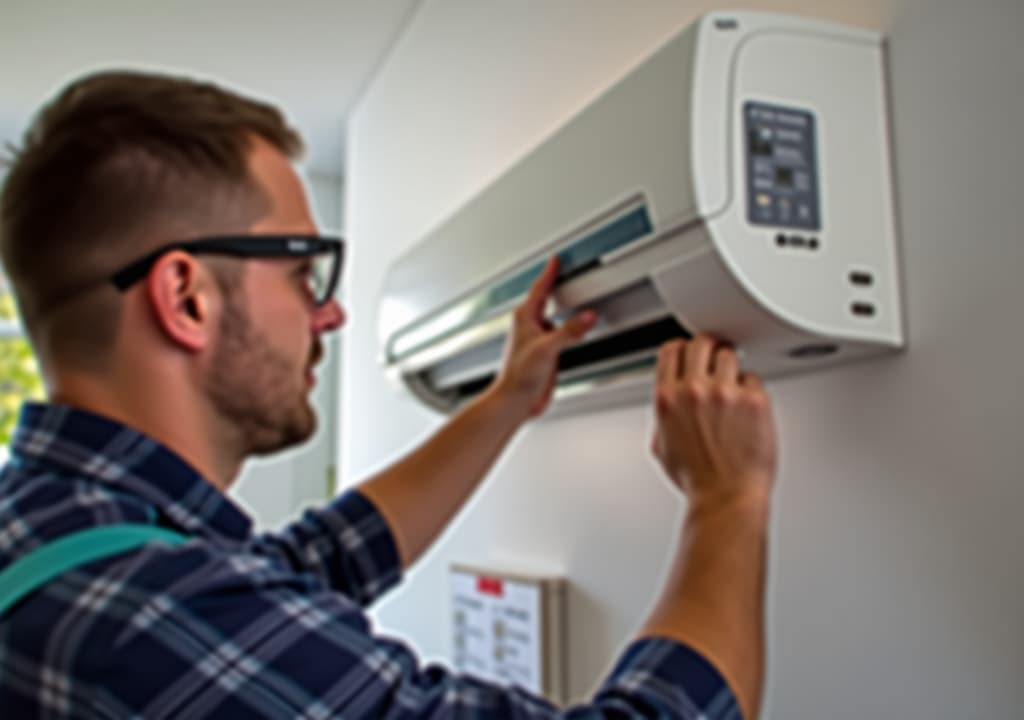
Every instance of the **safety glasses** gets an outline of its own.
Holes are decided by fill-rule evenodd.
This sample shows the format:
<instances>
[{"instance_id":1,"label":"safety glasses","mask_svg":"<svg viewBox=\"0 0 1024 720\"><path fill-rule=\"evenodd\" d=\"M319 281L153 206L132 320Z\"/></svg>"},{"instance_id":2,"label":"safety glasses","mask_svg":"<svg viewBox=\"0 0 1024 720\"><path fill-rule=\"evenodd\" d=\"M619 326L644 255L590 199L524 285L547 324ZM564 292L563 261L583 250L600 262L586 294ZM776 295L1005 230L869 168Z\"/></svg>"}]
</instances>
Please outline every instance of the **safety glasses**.
<instances>
[{"instance_id":1,"label":"safety glasses","mask_svg":"<svg viewBox=\"0 0 1024 720\"><path fill-rule=\"evenodd\" d=\"M110 280L119 291L124 291L146 276L157 260L163 255L173 250L181 250L193 255L207 254L232 256L245 259L254 258L309 258L311 262L310 291L317 307L326 304L334 295L340 276L344 253L344 242L341 238L312 235L289 235L259 234L251 235L207 237L171 243L156 249L121 269L111 276Z\"/></svg>"}]
</instances>

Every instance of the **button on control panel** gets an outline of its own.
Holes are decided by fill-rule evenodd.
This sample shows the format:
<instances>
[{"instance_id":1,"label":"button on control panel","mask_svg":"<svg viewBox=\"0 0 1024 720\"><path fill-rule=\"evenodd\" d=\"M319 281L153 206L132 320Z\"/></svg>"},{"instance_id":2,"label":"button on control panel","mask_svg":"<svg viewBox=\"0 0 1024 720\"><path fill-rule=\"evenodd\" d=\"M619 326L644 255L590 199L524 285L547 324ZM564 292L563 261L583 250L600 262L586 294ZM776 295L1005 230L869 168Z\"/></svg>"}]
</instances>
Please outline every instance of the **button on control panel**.
<instances>
[{"instance_id":1,"label":"button on control panel","mask_svg":"<svg viewBox=\"0 0 1024 720\"><path fill-rule=\"evenodd\" d=\"M815 118L810 111L755 102L746 102L744 106L744 128L746 139L748 221L753 224L808 230L821 230L821 215L819 199Z\"/></svg>"}]
</instances>

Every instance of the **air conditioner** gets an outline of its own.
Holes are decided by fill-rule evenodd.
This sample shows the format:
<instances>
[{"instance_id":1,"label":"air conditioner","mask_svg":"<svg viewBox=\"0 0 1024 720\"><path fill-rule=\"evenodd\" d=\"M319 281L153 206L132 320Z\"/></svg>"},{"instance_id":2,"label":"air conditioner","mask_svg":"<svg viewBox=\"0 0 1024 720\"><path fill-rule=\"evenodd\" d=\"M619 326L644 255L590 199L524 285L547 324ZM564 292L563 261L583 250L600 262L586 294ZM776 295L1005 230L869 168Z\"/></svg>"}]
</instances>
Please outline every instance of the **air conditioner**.
<instances>
[{"instance_id":1,"label":"air conditioner","mask_svg":"<svg viewBox=\"0 0 1024 720\"><path fill-rule=\"evenodd\" d=\"M562 412L649 398L657 348L669 338L709 332L737 345L743 367L769 377L801 372L898 350L904 345L889 156L889 136L883 48L880 36L863 30L773 14L716 11L685 29L525 156L395 262L386 277L379 314L382 360L389 372L426 405L447 413L484 388L498 369L512 311L551 254L561 257L561 277L550 309L556 319L583 308L595 309L600 320L588 337L562 354L554 410Z\"/></svg>"}]
</instances>

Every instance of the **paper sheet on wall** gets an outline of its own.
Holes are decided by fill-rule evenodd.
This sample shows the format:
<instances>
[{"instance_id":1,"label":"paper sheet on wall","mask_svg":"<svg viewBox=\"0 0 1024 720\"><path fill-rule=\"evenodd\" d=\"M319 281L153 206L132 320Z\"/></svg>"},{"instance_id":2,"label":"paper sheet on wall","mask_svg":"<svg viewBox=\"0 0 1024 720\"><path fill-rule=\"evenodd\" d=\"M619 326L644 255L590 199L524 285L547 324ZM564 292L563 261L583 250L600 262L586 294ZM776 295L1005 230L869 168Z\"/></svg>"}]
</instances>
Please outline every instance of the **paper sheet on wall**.
<instances>
[{"instance_id":1,"label":"paper sheet on wall","mask_svg":"<svg viewBox=\"0 0 1024 720\"><path fill-rule=\"evenodd\" d=\"M543 648L542 585L452 568L452 576L454 665L458 671L497 683L520 686L537 694L544 694Z\"/></svg>"}]
</instances>

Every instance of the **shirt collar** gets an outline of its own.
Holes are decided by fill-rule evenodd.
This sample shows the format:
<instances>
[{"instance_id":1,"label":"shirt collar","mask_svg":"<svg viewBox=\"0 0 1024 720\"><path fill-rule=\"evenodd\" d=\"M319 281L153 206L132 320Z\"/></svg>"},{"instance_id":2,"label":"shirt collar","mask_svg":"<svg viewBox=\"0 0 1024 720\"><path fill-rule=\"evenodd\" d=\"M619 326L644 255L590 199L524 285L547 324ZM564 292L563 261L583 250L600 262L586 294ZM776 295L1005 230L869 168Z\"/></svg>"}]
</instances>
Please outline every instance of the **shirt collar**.
<instances>
[{"instance_id":1,"label":"shirt collar","mask_svg":"<svg viewBox=\"0 0 1024 720\"><path fill-rule=\"evenodd\" d=\"M86 476L145 500L172 524L193 535L237 541L245 540L251 535L252 521L242 510L179 456L147 435L108 418L68 406L45 403L26 403L23 407L11 446L11 462L18 464L27 464L39 469L57 467L80 476Z\"/></svg>"}]
</instances>

